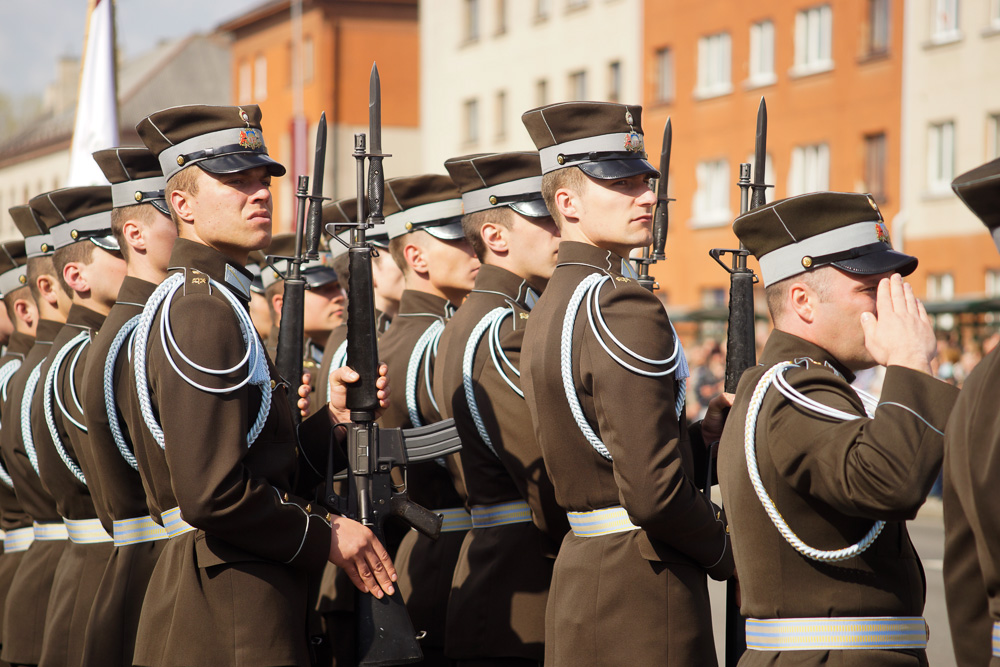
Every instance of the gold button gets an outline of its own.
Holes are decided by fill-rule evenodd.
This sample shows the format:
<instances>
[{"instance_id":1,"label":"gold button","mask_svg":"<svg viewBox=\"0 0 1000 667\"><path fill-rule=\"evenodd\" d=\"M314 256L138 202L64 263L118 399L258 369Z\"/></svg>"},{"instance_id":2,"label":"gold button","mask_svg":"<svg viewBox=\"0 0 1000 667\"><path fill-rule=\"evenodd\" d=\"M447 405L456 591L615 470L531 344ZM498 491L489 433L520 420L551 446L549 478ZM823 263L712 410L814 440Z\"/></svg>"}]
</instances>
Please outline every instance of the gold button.
<instances>
[{"instance_id":1,"label":"gold button","mask_svg":"<svg viewBox=\"0 0 1000 667\"><path fill-rule=\"evenodd\" d=\"M408 223L405 223L405 229L408 231L412 230L413 226L414 225L410 222L406 222Z\"/></svg>"},{"instance_id":2,"label":"gold button","mask_svg":"<svg viewBox=\"0 0 1000 667\"><path fill-rule=\"evenodd\" d=\"M311 503L308 503L305 507L305 511L308 513L310 513L312 512L312 508Z\"/></svg>"},{"instance_id":3,"label":"gold button","mask_svg":"<svg viewBox=\"0 0 1000 667\"><path fill-rule=\"evenodd\" d=\"M283 498L285 502L289 502L289 499L290 497L288 492L284 493Z\"/></svg>"},{"instance_id":4,"label":"gold button","mask_svg":"<svg viewBox=\"0 0 1000 667\"><path fill-rule=\"evenodd\" d=\"M20 275L19 278L20 283L22 284L26 284L27 280L25 275Z\"/></svg>"},{"instance_id":5,"label":"gold button","mask_svg":"<svg viewBox=\"0 0 1000 667\"><path fill-rule=\"evenodd\" d=\"M489 201L491 205L496 205L498 201L496 195L492 195L489 197Z\"/></svg>"},{"instance_id":6,"label":"gold button","mask_svg":"<svg viewBox=\"0 0 1000 667\"><path fill-rule=\"evenodd\" d=\"M179 166L183 166L185 162L185 160L184 156L178 156L176 161Z\"/></svg>"},{"instance_id":7,"label":"gold button","mask_svg":"<svg viewBox=\"0 0 1000 667\"><path fill-rule=\"evenodd\" d=\"M136 202L141 202L143 198L143 194L139 191L136 191L134 197Z\"/></svg>"},{"instance_id":8,"label":"gold button","mask_svg":"<svg viewBox=\"0 0 1000 667\"><path fill-rule=\"evenodd\" d=\"M813 265L813 260L810 256L806 256L802 258L801 262L803 267L808 269L809 268Z\"/></svg>"},{"instance_id":9,"label":"gold button","mask_svg":"<svg viewBox=\"0 0 1000 667\"><path fill-rule=\"evenodd\" d=\"M566 160L564 155L560 154L559 154L556 159L558 164L563 165L565 164Z\"/></svg>"},{"instance_id":10,"label":"gold button","mask_svg":"<svg viewBox=\"0 0 1000 667\"><path fill-rule=\"evenodd\" d=\"M77 240L79 235L78 231L76 230L72 230L70 234L70 235L73 240Z\"/></svg>"},{"instance_id":11,"label":"gold button","mask_svg":"<svg viewBox=\"0 0 1000 667\"><path fill-rule=\"evenodd\" d=\"M270 386L272 390L274 389L276 385L276 382L273 378L270 382Z\"/></svg>"},{"instance_id":12,"label":"gold button","mask_svg":"<svg viewBox=\"0 0 1000 667\"><path fill-rule=\"evenodd\" d=\"M48 244L47 243L43 243L41 247L41 251L44 253L48 252L50 248Z\"/></svg>"}]
</instances>

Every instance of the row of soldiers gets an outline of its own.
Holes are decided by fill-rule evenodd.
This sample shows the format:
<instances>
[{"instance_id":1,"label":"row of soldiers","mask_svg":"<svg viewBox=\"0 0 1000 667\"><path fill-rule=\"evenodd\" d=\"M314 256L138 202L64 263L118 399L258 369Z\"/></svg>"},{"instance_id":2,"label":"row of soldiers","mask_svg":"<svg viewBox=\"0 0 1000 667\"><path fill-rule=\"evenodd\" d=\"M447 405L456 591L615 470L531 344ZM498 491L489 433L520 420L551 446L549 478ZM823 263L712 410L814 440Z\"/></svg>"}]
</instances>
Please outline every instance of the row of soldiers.
<instances>
[{"instance_id":1,"label":"row of soldiers","mask_svg":"<svg viewBox=\"0 0 1000 667\"><path fill-rule=\"evenodd\" d=\"M915 269L917 259L892 250L878 206L868 194L816 193L761 206L736 220L735 232L759 261L775 331L733 400L713 399L704 421L688 425L683 407L689 370L683 348L659 299L636 280L629 253L650 243L655 169L646 159L639 106L575 101L530 110L522 118L538 152L468 155L446 161L447 174L391 179L385 183L385 228L371 231L380 370L381 425L410 428L454 417L464 447L459 455L408 466L399 485L445 520L439 540L406 530L389 531L384 545L365 527L321 505L328 456L342 443L346 387L358 377L346 365L346 323L327 331L343 315L344 245L332 237L333 266L306 266L312 388L278 375L251 313L256 288L278 318L282 263L247 268L272 241L270 184L286 170L267 155L257 107L178 107L154 113L136 127L146 148L117 148L95 154L112 186L53 190L12 211L25 244L7 244L0 288L15 328L0 366L4 552L0 560L0 587L5 593L2 658L10 664L185 666L354 664L352 587L380 598L400 588L429 664L510 667L534 665L716 664L706 578L727 579L739 571L749 647L744 664L924 664L923 573L905 529L941 465L945 426L958 392L929 374L935 341L925 311L901 277ZM878 364L889 366L878 406L850 387L854 372ZM356 200L323 207L333 232L360 217ZM716 451L728 519L708 494ZM981 581L977 592L955 597L978 602L976 631L990 625ZM296 428L286 394L298 391L305 417ZM978 655L989 655L989 634L966 632Z\"/></svg>"}]
</instances>

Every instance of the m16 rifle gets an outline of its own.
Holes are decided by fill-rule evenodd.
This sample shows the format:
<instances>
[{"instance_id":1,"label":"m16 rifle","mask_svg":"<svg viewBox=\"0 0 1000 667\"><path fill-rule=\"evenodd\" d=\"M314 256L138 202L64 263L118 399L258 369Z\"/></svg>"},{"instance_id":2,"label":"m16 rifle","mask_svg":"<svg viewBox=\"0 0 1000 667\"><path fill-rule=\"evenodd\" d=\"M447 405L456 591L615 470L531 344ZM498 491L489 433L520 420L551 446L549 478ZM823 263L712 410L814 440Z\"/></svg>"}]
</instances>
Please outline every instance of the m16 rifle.
<instances>
[{"instance_id":1,"label":"m16 rifle","mask_svg":"<svg viewBox=\"0 0 1000 667\"><path fill-rule=\"evenodd\" d=\"M326 150L327 127L325 112L321 116L317 130L312 195L308 193L310 178L305 175L299 175L296 196L298 200L295 251L292 257L268 256L267 261L276 272L281 273L274 266L274 261L287 260L288 270L283 276L284 282L282 313L276 352L275 367L279 374L290 386L287 396L295 423L300 421L297 389L302 379L304 346L304 296L306 284L301 271L302 264L319 258L319 246L322 229L322 196ZM308 216L305 210L308 200Z\"/></svg>"},{"instance_id":2,"label":"m16 rifle","mask_svg":"<svg viewBox=\"0 0 1000 667\"><path fill-rule=\"evenodd\" d=\"M396 489L390 475L394 467L405 467L407 463L430 460L458 451L461 445L452 419L413 429L381 429L375 421L379 402L377 394L378 358L372 272L372 247L366 240L366 229L384 223L383 210L384 177L381 160L389 156L382 153L380 117L381 93L377 67L373 66L370 79L370 150L366 151L365 134L355 134L353 152L357 166L357 223L351 226L347 350L347 363L361 378L347 387L347 405L351 414L346 443L348 465L345 475L335 475L333 451L328 459L326 504L336 511L369 527L380 541L384 543L383 523L390 516L396 516L430 538L440 535L442 517L410 501L405 492ZM356 606L358 664L364 666L402 665L421 661L423 656L412 624L398 588L394 594L377 599L372 595L359 593ZM338 496L334 489L334 480L346 478L348 489L346 497ZM365 159L368 163L367 193L365 185Z\"/></svg>"},{"instance_id":3,"label":"m16 rifle","mask_svg":"<svg viewBox=\"0 0 1000 667\"><path fill-rule=\"evenodd\" d=\"M652 252L648 246L642 249L642 256L634 259L639 267L638 283L652 292L660 287L649 274L650 265L666 259L665 250L669 221L668 203L675 200L668 198L668 190L669 168L672 143L672 125L671 120L668 116L665 126L659 167L660 177L657 182L657 203L654 215L652 229Z\"/></svg>"},{"instance_id":4,"label":"m16 rifle","mask_svg":"<svg viewBox=\"0 0 1000 667\"><path fill-rule=\"evenodd\" d=\"M710 254L730 275L731 284L730 288L725 385L725 392L735 393L740 378L746 369L756 364L755 325L753 286L757 281L757 277L747 264L749 253L741 242L739 249L711 249ZM741 192L741 215L766 203L766 191L770 186L765 184L767 116L766 105L762 97L758 110L754 162L753 181L750 180L750 165L746 163L740 164L740 178L738 182ZM736 583L732 579L727 584L727 598L725 652L725 667L735 667L746 648L745 624L736 601ZM727 266L721 259L726 254L732 254L732 266Z\"/></svg>"}]
</instances>

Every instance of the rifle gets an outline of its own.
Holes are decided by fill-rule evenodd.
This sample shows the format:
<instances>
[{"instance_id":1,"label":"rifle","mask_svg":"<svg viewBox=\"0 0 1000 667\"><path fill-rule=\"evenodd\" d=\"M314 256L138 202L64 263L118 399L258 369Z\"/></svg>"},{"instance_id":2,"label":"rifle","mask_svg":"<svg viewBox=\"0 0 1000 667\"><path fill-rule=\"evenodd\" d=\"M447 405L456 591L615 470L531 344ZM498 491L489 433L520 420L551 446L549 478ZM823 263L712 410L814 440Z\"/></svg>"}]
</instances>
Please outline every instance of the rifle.
<instances>
[{"instance_id":1,"label":"rifle","mask_svg":"<svg viewBox=\"0 0 1000 667\"><path fill-rule=\"evenodd\" d=\"M409 500L405 491L397 491L390 476L393 467L405 467L407 463L433 459L458 451L461 447L453 419L414 429L381 429L375 421L379 401L377 396L378 360L372 272L372 247L366 239L366 229L385 222L382 213L384 186L382 159L390 156L381 152L380 116L381 96L377 66L373 66L370 79L370 151L366 151L365 134L354 134L354 155L357 167L357 223L351 226L347 351L348 364L361 378L347 387L347 406L351 413L346 442L348 466L345 474L335 475L333 449L327 463L326 504L341 514L365 524L384 543L383 523L390 516L397 516L428 537L438 538L443 518ZM373 595L358 593L356 609L358 664L364 666L402 665L421 661L423 656L410 618L397 587L395 594L377 599ZM347 478L348 484L347 497L337 496L333 481ZM365 184L365 159L368 163L367 198Z\"/></svg>"},{"instance_id":2,"label":"rifle","mask_svg":"<svg viewBox=\"0 0 1000 667\"><path fill-rule=\"evenodd\" d=\"M755 349L753 286L758 279L752 270L746 266L749 253L741 242L739 249L711 249L710 254L730 275L730 287L725 388L726 392L735 393L740 378L746 369L756 364ZM762 97L758 110L755 149L754 179L750 181L750 164L744 163L740 164L741 215L765 203L766 189L771 186L765 184L767 116L765 102ZM727 583L726 634L725 641L725 667L735 667L746 648L745 622L736 603L736 583L730 579ZM732 264L728 267L720 258L728 253L732 255ZM752 192L748 206L748 190Z\"/></svg>"},{"instance_id":3,"label":"rifle","mask_svg":"<svg viewBox=\"0 0 1000 667\"><path fill-rule=\"evenodd\" d=\"M266 261L277 273L282 274L273 264L278 260L287 260L288 270L283 276L284 286L281 325L279 329L275 365L279 375L291 386L287 396L295 423L300 421L297 389L302 379L304 338L304 294L306 283L302 276L301 264L319 258L318 251L322 229L322 195L325 161L327 129L325 111L321 116L317 131L312 194L308 194L309 176L299 175L296 196L298 201L295 248L295 253L293 257L267 256ZM305 209L308 199L308 217Z\"/></svg>"},{"instance_id":4,"label":"rifle","mask_svg":"<svg viewBox=\"0 0 1000 667\"><path fill-rule=\"evenodd\" d=\"M652 228L652 252L649 247L643 248L642 256L634 260L639 266L639 275L638 282L651 292L656 290L659 286L649 274L650 265L666 259L665 254L665 246L669 224L668 203L675 200L668 197L668 185L669 169L672 141L672 125L671 120L668 116L665 126L659 167L660 175L657 184L657 201Z\"/></svg>"}]
</instances>

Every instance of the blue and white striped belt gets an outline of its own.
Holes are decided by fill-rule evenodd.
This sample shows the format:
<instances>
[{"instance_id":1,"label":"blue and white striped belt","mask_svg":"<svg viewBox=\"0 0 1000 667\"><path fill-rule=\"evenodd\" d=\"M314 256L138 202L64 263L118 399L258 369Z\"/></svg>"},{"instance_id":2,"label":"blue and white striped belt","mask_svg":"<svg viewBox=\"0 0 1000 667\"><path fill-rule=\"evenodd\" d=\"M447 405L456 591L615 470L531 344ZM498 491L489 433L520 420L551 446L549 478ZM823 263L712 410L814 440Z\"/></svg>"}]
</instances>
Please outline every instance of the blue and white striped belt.
<instances>
[{"instance_id":1,"label":"blue and white striped belt","mask_svg":"<svg viewBox=\"0 0 1000 667\"><path fill-rule=\"evenodd\" d=\"M109 542L114 540L104 529L99 519L95 519L77 520L64 519L70 541L76 544L89 544Z\"/></svg>"},{"instance_id":2,"label":"blue and white striped belt","mask_svg":"<svg viewBox=\"0 0 1000 667\"><path fill-rule=\"evenodd\" d=\"M826 650L880 649L925 649L927 645L927 625L922 617L820 617L814 618L766 619L746 619L746 643L748 649L762 651Z\"/></svg>"},{"instance_id":3,"label":"blue and white striped belt","mask_svg":"<svg viewBox=\"0 0 1000 667\"><path fill-rule=\"evenodd\" d=\"M573 534L579 537L593 537L625 532L639 529L630 520L625 509L619 506L584 512L566 512Z\"/></svg>"},{"instance_id":4,"label":"blue and white striped belt","mask_svg":"<svg viewBox=\"0 0 1000 667\"><path fill-rule=\"evenodd\" d=\"M68 533L66 525L63 523L49 522L43 523L33 522L34 539L40 541L55 541L68 539Z\"/></svg>"},{"instance_id":5,"label":"blue and white striped belt","mask_svg":"<svg viewBox=\"0 0 1000 667\"><path fill-rule=\"evenodd\" d=\"M523 499L489 505L472 506L471 511L472 527L477 528L486 528L507 525L532 522L531 509Z\"/></svg>"},{"instance_id":6,"label":"blue and white striped belt","mask_svg":"<svg viewBox=\"0 0 1000 667\"><path fill-rule=\"evenodd\" d=\"M4 544L4 553L16 553L26 551L31 544L35 540L34 528L30 526L6 531L3 542Z\"/></svg>"},{"instance_id":7,"label":"blue and white striped belt","mask_svg":"<svg viewBox=\"0 0 1000 667\"><path fill-rule=\"evenodd\" d=\"M179 507L175 507L161 513L161 519L168 538L173 538L188 532L195 530L195 528L187 523L182 519Z\"/></svg>"},{"instance_id":8,"label":"blue and white striped belt","mask_svg":"<svg viewBox=\"0 0 1000 667\"><path fill-rule=\"evenodd\" d=\"M1000 657L1000 622L994 622L992 630L992 655L995 657Z\"/></svg>"},{"instance_id":9,"label":"blue and white striped belt","mask_svg":"<svg viewBox=\"0 0 1000 667\"><path fill-rule=\"evenodd\" d=\"M473 527L472 519L469 513L463 508L448 508L442 509L431 510L436 514L443 516L443 520L441 533L467 531Z\"/></svg>"},{"instance_id":10,"label":"blue and white striped belt","mask_svg":"<svg viewBox=\"0 0 1000 667\"><path fill-rule=\"evenodd\" d=\"M165 539L169 537L165 528L157 523L149 516L143 516L133 518L114 520L113 524L114 542L115 546L125 546Z\"/></svg>"}]
</instances>

